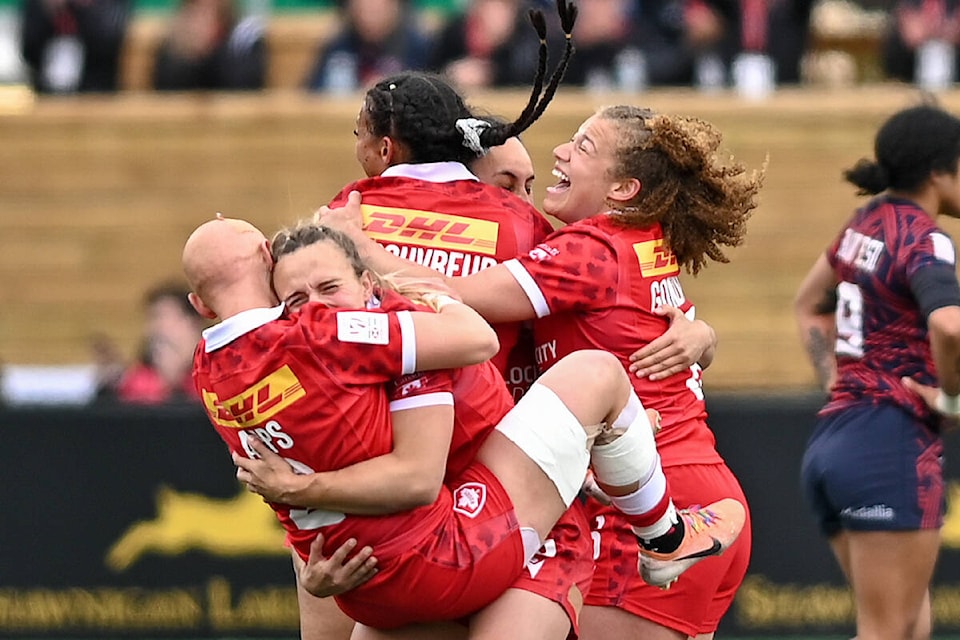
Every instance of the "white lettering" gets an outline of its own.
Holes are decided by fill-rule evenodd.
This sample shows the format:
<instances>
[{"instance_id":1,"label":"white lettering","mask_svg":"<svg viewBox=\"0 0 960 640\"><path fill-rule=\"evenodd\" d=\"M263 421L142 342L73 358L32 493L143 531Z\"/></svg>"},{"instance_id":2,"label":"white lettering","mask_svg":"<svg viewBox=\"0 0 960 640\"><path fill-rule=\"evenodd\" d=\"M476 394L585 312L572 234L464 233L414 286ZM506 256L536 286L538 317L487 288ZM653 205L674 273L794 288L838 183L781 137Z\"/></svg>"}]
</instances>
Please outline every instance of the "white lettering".
<instances>
[{"instance_id":1,"label":"white lettering","mask_svg":"<svg viewBox=\"0 0 960 640\"><path fill-rule=\"evenodd\" d=\"M433 250L433 255L429 267L441 273L445 273L449 255L446 252L438 250Z\"/></svg>"},{"instance_id":2,"label":"white lettering","mask_svg":"<svg viewBox=\"0 0 960 640\"><path fill-rule=\"evenodd\" d=\"M462 270L462 265L465 255L461 252L449 252L449 257L444 274L449 277L455 275Z\"/></svg>"},{"instance_id":3,"label":"white lettering","mask_svg":"<svg viewBox=\"0 0 960 640\"><path fill-rule=\"evenodd\" d=\"M533 383L536 379L536 368L532 365L520 366L510 367L507 373L507 382L514 385L526 383Z\"/></svg>"},{"instance_id":4,"label":"white lettering","mask_svg":"<svg viewBox=\"0 0 960 640\"><path fill-rule=\"evenodd\" d=\"M383 247L392 254L415 263L428 267L449 277L467 276L473 274L497 264L495 257L476 255L467 253L415 246L391 244L387 244Z\"/></svg>"},{"instance_id":5,"label":"white lettering","mask_svg":"<svg viewBox=\"0 0 960 640\"><path fill-rule=\"evenodd\" d=\"M292 437L283 431L281 426L277 421L271 420L262 427L258 427L250 430L243 430L239 431L239 437L241 445L249 458L257 458L258 456L250 444L250 438L255 436L274 452L279 454L279 449L290 449L294 444Z\"/></svg>"},{"instance_id":6,"label":"white lettering","mask_svg":"<svg viewBox=\"0 0 960 640\"><path fill-rule=\"evenodd\" d=\"M536 346L535 351L536 361L539 366L551 360L556 358L557 352L556 345L556 341L552 339L552 341Z\"/></svg>"},{"instance_id":7,"label":"white lettering","mask_svg":"<svg viewBox=\"0 0 960 640\"><path fill-rule=\"evenodd\" d=\"M867 272L873 272L884 252L884 245L882 241L863 234L851 229L847 229L837 251L837 257L843 261Z\"/></svg>"},{"instance_id":8,"label":"white lettering","mask_svg":"<svg viewBox=\"0 0 960 640\"><path fill-rule=\"evenodd\" d=\"M265 425L267 433L270 435L271 439L276 446L285 449L290 449L294 443L292 437L283 431L281 426L276 420L271 420Z\"/></svg>"},{"instance_id":9,"label":"white lettering","mask_svg":"<svg viewBox=\"0 0 960 640\"><path fill-rule=\"evenodd\" d=\"M670 276L659 280L655 280L650 283L651 306L651 310L655 310L664 305L680 308L686 299L678 276Z\"/></svg>"}]
</instances>

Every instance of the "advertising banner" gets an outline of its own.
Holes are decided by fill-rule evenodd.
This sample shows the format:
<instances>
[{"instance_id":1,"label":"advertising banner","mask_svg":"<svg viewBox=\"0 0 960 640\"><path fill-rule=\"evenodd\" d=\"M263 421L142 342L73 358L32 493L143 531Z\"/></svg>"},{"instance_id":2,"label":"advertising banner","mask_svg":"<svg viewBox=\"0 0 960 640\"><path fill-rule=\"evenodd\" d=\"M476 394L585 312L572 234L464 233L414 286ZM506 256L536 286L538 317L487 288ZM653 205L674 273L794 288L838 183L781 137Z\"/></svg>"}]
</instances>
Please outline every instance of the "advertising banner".
<instances>
[{"instance_id":1,"label":"advertising banner","mask_svg":"<svg viewBox=\"0 0 960 640\"><path fill-rule=\"evenodd\" d=\"M0 637L23 638L297 637L298 621L293 572L281 529L269 507L238 484L229 455L199 409L191 408L1 408L0 417L4 441L0 449L0 505ZM723 396L709 399L710 419L720 450L741 481L753 512L754 546L750 572L720 630L725 636L831 633L853 634L853 605L841 575L802 498L799 486L799 463L821 398L810 396ZM948 510L934 592L936 631L960 633L960 475L949 461L960 459L956 435L947 434Z\"/></svg>"}]
</instances>

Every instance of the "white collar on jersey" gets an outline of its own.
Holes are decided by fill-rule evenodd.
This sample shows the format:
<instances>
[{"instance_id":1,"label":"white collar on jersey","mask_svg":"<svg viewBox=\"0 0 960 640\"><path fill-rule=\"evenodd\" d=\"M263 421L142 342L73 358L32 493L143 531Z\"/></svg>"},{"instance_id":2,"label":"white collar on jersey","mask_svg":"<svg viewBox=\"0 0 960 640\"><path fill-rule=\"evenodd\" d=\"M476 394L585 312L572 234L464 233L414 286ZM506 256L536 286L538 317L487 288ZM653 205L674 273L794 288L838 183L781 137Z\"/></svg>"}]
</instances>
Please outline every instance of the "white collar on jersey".
<instances>
[{"instance_id":1,"label":"white collar on jersey","mask_svg":"<svg viewBox=\"0 0 960 640\"><path fill-rule=\"evenodd\" d=\"M460 180L480 181L464 164L457 162L434 162L432 163L400 164L389 167L380 175L384 177L406 177L431 182L442 183Z\"/></svg>"},{"instance_id":2,"label":"white collar on jersey","mask_svg":"<svg viewBox=\"0 0 960 640\"><path fill-rule=\"evenodd\" d=\"M285 305L282 303L276 307L251 309L240 313L204 330L202 336L205 342L205 352L209 353L225 346L234 340L247 333L277 319L282 315Z\"/></svg>"}]
</instances>

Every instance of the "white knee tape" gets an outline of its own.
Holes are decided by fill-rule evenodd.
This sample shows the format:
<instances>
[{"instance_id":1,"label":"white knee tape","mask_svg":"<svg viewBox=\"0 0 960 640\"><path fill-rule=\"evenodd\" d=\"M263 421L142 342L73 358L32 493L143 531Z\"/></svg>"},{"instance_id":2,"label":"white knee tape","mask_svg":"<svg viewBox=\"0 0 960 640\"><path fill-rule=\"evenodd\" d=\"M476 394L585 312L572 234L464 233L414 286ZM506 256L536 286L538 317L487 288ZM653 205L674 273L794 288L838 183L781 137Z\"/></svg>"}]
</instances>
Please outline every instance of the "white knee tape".
<instances>
[{"instance_id":1,"label":"white knee tape","mask_svg":"<svg viewBox=\"0 0 960 640\"><path fill-rule=\"evenodd\" d=\"M555 485L565 505L569 506L577 495L583 483L590 460L585 431L579 421L553 391L542 384L534 383L513 409L500 422L496 428L522 450L532 459Z\"/></svg>"},{"instance_id":2,"label":"white knee tape","mask_svg":"<svg viewBox=\"0 0 960 640\"><path fill-rule=\"evenodd\" d=\"M651 425L645 411L640 411L625 432L618 438L608 444L593 446L591 453L591 462L596 479L604 485L617 487L626 486L638 481L642 484L648 480L656 468L657 452Z\"/></svg>"}]
</instances>

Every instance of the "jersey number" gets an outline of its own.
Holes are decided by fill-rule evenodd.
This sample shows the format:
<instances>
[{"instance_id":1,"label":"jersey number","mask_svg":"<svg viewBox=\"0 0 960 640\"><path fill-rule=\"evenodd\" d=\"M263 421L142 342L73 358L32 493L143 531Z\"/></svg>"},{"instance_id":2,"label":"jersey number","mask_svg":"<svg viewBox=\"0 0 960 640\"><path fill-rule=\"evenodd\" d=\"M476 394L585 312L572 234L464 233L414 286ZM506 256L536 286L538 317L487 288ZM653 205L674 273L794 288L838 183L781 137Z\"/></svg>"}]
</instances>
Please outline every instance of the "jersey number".
<instances>
[{"instance_id":1,"label":"jersey number","mask_svg":"<svg viewBox=\"0 0 960 640\"><path fill-rule=\"evenodd\" d=\"M837 337L835 350L837 355L850 356L858 358L863 357L863 300L861 291L857 285L847 282L840 282L837 288L838 300L836 318Z\"/></svg>"}]
</instances>

